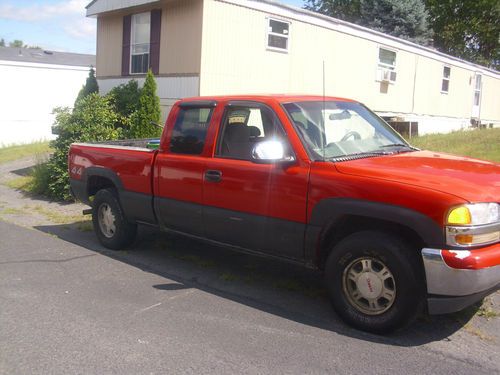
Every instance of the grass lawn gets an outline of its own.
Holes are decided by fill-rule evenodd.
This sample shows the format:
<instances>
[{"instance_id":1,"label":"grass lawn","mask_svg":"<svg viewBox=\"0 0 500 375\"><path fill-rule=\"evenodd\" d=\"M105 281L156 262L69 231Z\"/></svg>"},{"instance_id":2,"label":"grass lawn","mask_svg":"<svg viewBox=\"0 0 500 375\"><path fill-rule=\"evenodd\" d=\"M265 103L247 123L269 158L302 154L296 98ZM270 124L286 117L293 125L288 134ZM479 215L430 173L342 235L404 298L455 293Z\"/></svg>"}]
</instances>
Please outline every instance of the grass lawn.
<instances>
[{"instance_id":1,"label":"grass lawn","mask_svg":"<svg viewBox=\"0 0 500 375\"><path fill-rule=\"evenodd\" d=\"M409 139L410 144L421 149L472 157L496 162L500 162L500 127L493 129L486 129L466 131L459 131L447 134L438 134L426 135Z\"/></svg>"},{"instance_id":2,"label":"grass lawn","mask_svg":"<svg viewBox=\"0 0 500 375\"><path fill-rule=\"evenodd\" d=\"M48 142L36 142L30 144L20 145L16 145L4 147L0 147L0 164L10 161L22 158L28 156L39 154L43 154L47 153L51 151L51 149Z\"/></svg>"}]
</instances>

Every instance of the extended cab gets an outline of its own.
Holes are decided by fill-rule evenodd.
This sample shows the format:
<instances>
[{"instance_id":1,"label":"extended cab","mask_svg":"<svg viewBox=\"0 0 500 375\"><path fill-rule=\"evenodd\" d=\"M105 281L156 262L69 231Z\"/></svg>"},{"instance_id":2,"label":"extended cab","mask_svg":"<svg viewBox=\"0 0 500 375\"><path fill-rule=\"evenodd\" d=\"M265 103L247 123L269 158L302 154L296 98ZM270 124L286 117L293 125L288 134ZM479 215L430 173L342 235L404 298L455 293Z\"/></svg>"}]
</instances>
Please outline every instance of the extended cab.
<instances>
[{"instance_id":1,"label":"extended cab","mask_svg":"<svg viewBox=\"0 0 500 375\"><path fill-rule=\"evenodd\" d=\"M273 95L190 98L177 102L170 112L157 151L147 148L147 140L72 145L68 156L72 192L76 198L92 206L94 228L100 242L108 248L119 249L128 245L135 239L137 224L145 224L230 246L236 249L282 258L323 270L335 310L344 320L358 328L375 332L388 332L407 324L425 305L430 313L446 313L460 310L498 289L500 284L500 166L494 163L421 150L411 146L386 123L361 104L351 100L327 97Z\"/></svg>"}]
</instances>

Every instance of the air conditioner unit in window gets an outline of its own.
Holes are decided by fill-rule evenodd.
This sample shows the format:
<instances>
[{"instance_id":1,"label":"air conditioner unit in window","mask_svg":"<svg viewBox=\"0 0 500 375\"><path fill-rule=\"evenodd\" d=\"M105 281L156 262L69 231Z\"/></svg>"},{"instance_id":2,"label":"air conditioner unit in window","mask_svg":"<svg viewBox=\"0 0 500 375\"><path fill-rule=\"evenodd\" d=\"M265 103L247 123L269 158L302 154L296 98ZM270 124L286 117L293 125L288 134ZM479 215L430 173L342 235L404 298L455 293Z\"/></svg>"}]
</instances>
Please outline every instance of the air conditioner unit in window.
<instances>
[{"instance_id":1,"label":"air conditioner unit in window","mask_svg":"<svg viewBox=\"0 0 500 375\"><path fill-rule=\"evenodd\" d=\"M396 80L396 72L388 69L380 69L379 72L379 80L382 82L395 82Z\"/></svg>"}]
</instances>

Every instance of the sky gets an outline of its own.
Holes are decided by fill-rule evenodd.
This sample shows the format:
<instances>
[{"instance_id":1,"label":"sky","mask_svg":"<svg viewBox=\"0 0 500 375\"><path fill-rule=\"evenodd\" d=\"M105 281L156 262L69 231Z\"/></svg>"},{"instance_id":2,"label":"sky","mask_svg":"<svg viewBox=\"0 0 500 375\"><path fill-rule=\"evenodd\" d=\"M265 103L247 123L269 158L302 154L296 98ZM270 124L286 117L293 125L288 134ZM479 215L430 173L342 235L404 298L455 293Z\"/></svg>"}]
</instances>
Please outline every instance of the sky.
<instances>
[{"instance_id":1,"label":"sky","mask_svg":"<svg viewBox=\"0 0 500 375\"><path fill-rule=\"evenodd\" d=\"M0 0L0 39L4 39L6 43L15 40L21 40L28 46L38 46L48 50L95 54L96 19L85 17L85 7L91 0ZM285 4L302 7L304 0L277 0Z\"/></svg>"}]
</instances>

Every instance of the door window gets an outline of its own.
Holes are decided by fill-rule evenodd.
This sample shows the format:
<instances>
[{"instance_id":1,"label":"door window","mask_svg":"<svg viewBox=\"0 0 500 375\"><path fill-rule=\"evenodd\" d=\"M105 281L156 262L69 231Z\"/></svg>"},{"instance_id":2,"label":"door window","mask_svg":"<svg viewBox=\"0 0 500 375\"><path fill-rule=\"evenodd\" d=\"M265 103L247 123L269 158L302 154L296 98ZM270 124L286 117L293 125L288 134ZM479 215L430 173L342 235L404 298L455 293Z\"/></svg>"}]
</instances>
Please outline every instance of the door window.
<instances>
[{"instance_id":1,"label":"door window","mask_svg":"<svg viewBox=\"0 0 500 375\"><path fill-rule=\"evenodd\" d=\"M255 106L249 105L235 106L231 105L226 110L219 138L216 156L235 159L251 160L252 151L256 143L266 140L277 139L283 139L283 131L280 123L277 117L273 111L267 107L256 105Z\"/></svg>"}]
</instances>

